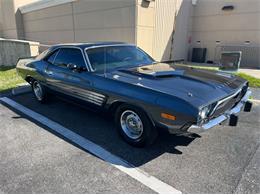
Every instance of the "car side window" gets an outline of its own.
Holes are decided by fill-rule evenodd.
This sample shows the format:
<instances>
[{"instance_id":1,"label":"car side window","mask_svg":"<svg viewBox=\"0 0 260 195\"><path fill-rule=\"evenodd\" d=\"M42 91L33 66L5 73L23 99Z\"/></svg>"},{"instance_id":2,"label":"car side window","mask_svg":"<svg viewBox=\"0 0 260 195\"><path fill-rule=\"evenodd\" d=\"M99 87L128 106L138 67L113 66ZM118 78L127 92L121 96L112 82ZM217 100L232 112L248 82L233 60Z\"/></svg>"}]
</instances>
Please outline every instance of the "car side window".
<instances>
[{"instance_id":1,"label":"car side window","mask_svg":"<svg viewBox=\"0 0 260 195\"><path fill-rule=\"evenodd\" d=\"M85 68L86 66L81 50L72 48L64 48L60 49L57 55L53 64L59 66L63 67L67 67L67 65L71 63L72 64L76 65L80 67Z\"/></svg>"},{"instance_id":2,"label":"car side window","mask_svg":"<svg viewBox=\"0 0 260 195\"><path fill-rule=\"evenodd\" d=\"M46 61L52 64L53 64L56 56L59 51L60 50L56 50L56 51L52 53L52 54L47 57Z\"/></svg>"}]
</instances>

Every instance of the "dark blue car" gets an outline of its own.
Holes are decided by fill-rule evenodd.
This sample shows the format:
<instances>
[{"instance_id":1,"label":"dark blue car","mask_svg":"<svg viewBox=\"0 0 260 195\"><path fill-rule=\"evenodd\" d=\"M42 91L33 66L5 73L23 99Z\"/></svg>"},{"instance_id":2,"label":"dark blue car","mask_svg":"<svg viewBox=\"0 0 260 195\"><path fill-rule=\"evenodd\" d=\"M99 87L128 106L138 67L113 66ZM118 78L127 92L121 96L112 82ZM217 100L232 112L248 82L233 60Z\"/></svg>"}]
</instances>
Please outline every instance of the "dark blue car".
<instances>
[{"instance_id":1,"label":"dark blue car","mask_svg":"<svg viewBox=\"0 0 260 195\"><path fill-rule=\"evenodd\" d=\"M92 108L105 110L114 116L115 123L119 132L126 141L135 146L144 146L153 143L157 136L158 129L166 129L171 133L186 133L195 129L208 129L223 122L228 120L230 125L235 126L238 119L237 115L241 110L250 111L252 104L247 101L251 93L248 87L248 82L242 78L223 72L200 70L182 66L176 66L157 62L136 46L123 43L108 42L104 43L65 44L53 46L35 58L20 59L17 64L17 71L25 80L31 84L36 99L40 102L46 102L50 94L57 93L87 105Z\"/></svg>"}]
</instances>

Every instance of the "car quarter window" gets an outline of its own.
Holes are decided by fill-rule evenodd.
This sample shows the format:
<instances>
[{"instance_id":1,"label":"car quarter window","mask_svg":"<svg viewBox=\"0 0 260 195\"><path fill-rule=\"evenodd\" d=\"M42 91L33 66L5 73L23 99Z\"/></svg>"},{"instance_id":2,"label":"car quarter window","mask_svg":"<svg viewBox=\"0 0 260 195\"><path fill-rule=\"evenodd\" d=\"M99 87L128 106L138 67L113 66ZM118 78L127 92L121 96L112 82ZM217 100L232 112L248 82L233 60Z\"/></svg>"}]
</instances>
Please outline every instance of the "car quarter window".
<instances>
[{"instance_id":1,"label":"car quarter window","mask_svg":"<svg viewBox=\"0 0 260 195\"><path fill-rule=\"evenodd\" d=\"M86 68L85 67L86 65L81 51L80 49L68 48L61 48L57 54L57 56L56 56L53 64L58 66L67 67L68 64L74 64L80 67Z\"/></svg>"},{"instance_id":2,"label":"car quarter window","mask_svg":"<svg viewBox=\"0 0 260 195\"><path fill-rule=\"evenodd\" d=\"M56 56L59 50L56 50L56 51L52 53L52 54L47 57L46 61L52 64L53 64Z\"/></svg>"},{"instance_id":3,"label":"car quarter window","mask_svg":"<svg viewBox=\"0 0 260 195\"><path fill-rule=\"evenodd\" d=\"M45 58L48 54L50 51L48 48L47 50L45 50L36 57L37 60L41 60Z\"/></svg>"}]
</instances>

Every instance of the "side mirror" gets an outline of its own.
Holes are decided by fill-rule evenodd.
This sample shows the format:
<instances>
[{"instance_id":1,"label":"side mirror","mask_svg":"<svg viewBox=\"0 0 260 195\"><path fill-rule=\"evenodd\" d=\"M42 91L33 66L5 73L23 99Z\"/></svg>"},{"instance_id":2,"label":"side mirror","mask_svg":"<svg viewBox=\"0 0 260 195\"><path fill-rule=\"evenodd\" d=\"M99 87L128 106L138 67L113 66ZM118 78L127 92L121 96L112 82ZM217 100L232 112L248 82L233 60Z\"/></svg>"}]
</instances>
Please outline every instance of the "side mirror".
<instances>
[{"instance_id":1,"label":"side mirror","mask_svg":"<svg viewBox=\"0 0 260 195\"><path fill-rule=\"evenodd\" d=\"M78 70L81 68L75 64L69 63L68 65L67 63L67 68L71 70Z\"/></svg>"}]
</instances>

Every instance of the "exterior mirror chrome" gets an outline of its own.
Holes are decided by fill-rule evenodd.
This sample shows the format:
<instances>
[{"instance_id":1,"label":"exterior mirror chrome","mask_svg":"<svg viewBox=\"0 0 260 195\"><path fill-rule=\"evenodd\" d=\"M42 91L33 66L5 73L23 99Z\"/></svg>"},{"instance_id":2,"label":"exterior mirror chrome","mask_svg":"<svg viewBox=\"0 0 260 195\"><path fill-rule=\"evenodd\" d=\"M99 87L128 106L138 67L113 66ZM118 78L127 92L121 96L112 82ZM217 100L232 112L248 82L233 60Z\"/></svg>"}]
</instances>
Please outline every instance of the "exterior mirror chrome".
<instances>
[{"instance_id":1,"label":"exterior mirror chrome","mask_svg":"<svg viewBox=\"0 0 260 195\"><path fill-rule=\"evenodd\" d=\"M69 63L68 65L67 63L67 68L71 70L78 70L81 68L75 64Z\"/></svg>"}]
</instances>

